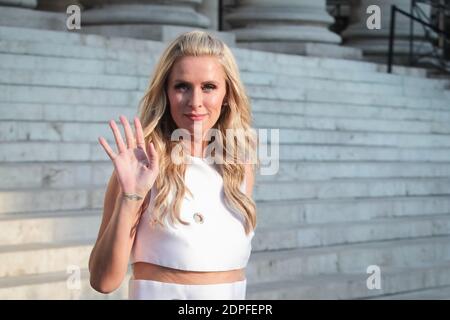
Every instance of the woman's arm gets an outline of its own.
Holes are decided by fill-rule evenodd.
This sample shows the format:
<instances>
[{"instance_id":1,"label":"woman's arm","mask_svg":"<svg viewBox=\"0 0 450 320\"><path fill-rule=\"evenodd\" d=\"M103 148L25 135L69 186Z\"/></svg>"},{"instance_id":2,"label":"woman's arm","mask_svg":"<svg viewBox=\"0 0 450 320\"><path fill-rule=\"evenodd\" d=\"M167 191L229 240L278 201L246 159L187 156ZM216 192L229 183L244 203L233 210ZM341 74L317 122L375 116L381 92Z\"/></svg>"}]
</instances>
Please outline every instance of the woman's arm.
<instances>
[{"instance_id":1,"label":"woman's arm","mask_svg":"<svg viewBox=\"0 0 450 320\"><path fill-rule=\"evenodd\" d=\"M117 289L122 282L126 274L128 267L129 258L136 232L136 227L139 221L140 214L140 210L143 200L131 200L122 198L120 187L117 183L113 172L105 196L103 217L96 243L91 253L89 261L90 281L91 286L97 291L104 293L109 293Z\"/></svg>"},{"instance_id":2,"label":"woman's arm","mask_svg":"<svg viewBox=\"0 0 450 320\"><path fill-rule=\"evenodd\" d=\"M137 226L142 212L141 208L155 181L159 171L158 156L152 144L145 144L143 132L139 119L135 118L136 139L125 116L120 117L125 130L127 144L125 144L115 121L109 121L118 147L118 154L113 151L104 138L98 138L101 144L114 164L115 169L110 179L105 196L103 217L96 243L91 253L89 261L90 281L92 287L99 292L106 293L112 292L119 287L127 272L129 259L135 236ZM137 200L123 197L124 194L137 194L143 198Z\"/></svg>"}]
</instances>

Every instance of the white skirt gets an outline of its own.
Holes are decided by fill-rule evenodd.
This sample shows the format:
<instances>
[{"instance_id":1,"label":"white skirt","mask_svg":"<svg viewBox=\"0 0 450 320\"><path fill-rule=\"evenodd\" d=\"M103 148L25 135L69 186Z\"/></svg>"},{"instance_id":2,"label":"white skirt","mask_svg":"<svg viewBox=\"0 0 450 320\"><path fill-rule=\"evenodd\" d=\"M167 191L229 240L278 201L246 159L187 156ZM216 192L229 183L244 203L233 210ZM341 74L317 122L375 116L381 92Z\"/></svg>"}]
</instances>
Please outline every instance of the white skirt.
<instances>
[{"instance_id":1,"label":"white skirt","mask_svg":"<svg viewBox=\"0 0 450 320\"><path fill-rule=\"evenodd\" d=\"M230 283L210 284L184 284L170 283L151 280L136 280L131 277L129 281L128 295L129 299L136 300L220 300L245 300L246 290L246 279L239 281Z\"/></svg>"}]
</instances>

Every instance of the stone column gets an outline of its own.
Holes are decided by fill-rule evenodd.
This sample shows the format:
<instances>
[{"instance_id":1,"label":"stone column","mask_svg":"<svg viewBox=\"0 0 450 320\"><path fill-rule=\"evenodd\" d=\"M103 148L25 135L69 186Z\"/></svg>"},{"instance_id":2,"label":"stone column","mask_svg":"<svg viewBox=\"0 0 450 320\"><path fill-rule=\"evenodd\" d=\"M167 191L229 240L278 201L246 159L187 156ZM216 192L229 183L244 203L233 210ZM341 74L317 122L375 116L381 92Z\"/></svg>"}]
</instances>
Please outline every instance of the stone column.
<instances>
[{"instance_id":1,"label":"stone column","mask_svg":"<svg viewBox=\"0 0 450 320\"><path fill-rule=\"evenodd\" d=\"M71 5L78 5L82 10L82 6L79 0L39 0L38 3L37 10L48 11L58 12L62 12L66 13L67 7Z\"/></svg>"},{"instance_id":2,"label":"stone column","mask_svg":"<svg viewBox=\"0 0 450 320\"><path fill-rule=\"evenodd\" d=\"M35 10L38 4L38 0L0 0L0 25L13 27L45 29L58 30L62 31L66 29L65 21L66 17L65 13L63 14Z\"/></svg>"},{"instance_id":3,"label":"stone column","mask_svg":"<svg viewBox=\"0 0 450 320\"><path fill-rule=\"evenodd\" d=\"M352 22L349 26L342 34L345 45L362 49L364 53L364 57L373 61L387 63L390 26L390 21L391 5L395 5L410 14L410 0L361 0L355 1L350 13ZM410 24L410 19L401 14L396 14L396 21L394 49L395 56L394 62L400 64L408 64ZM414 22L414 52L427 52L431 50L431 44L424 42L424 30L421 24ZM381 29L377 29L371 30L367 28L366 22L370 14L366 13L368 5L378 5L381 10ZM423 5L422 8L425 14L429 16L431 11L429 5Z\"/></svg>"},{"instance_id":4,"label":"stone column","mask_svg":"<svg viewBox=\"0 0 450 320\"><path fill-rule=\"evenodd\" d=\"M202 4L202 0L86 0L80 0L86 9L82 14L81 31L83 32L96 33L109 36L116 36L146 39L161 41L169 41L176 37L178 34L195 29L207 29L210 25L210 20L198 11L198 6ZM227 36L222 34L221 37L228 43L234 43L234 35Z\"/></svg>"},{"instance_id":5,"label":"stone column","mask_svg":"<svg viewBox=\"0 0 450 320\"><path fill-rule=\"evenodd\" d=\"M203 14L204 15L208 18L210 22L209 29L212 30L218 30L219 28L218 24L219 22L219 0L205 0L203 1L202 1L198 8L199 13Z\"/></svg>"},{"instance_id":6,"label":"stone column","mask_svg":"<svg viewBox=\"0 0 450 320\"><path fill-rule=\"evenodd\" d=\"M327 51L331 54L338 53L341 40L340 36L327 29L335 20L327 13L325 0L236 0L237 8L225 18L235 34L238 46L269 51L302 54L308 54L308 50L315 48L316 53Z\"/></svg>"},{"instance_id":7,"label":"stone column","mask_svg":"<svg viewBox=\"0 0 450 320\"><path fill-rule=\"evenodd\" d=\"M447 32L450 32L450 16L446 15L444 15L443 29ZM446 59L450 60L450 41L447 40L445 44L443 40L441 40L441 44L442 42L445 47L446 45ZM442 34L441 37L442 39Z\"/></svg>"},{"instance_id":8,"label":"stone column","mask_svg":"<svg viewBox=\"0 0 450 320\"><path fill-rule=\"evenodd\" d=\"M9 7L14 7L27 8L34 9L37 5L37 0L0 0L0 7L4 7L2 6Z\"/></svg>"}]
</instances>

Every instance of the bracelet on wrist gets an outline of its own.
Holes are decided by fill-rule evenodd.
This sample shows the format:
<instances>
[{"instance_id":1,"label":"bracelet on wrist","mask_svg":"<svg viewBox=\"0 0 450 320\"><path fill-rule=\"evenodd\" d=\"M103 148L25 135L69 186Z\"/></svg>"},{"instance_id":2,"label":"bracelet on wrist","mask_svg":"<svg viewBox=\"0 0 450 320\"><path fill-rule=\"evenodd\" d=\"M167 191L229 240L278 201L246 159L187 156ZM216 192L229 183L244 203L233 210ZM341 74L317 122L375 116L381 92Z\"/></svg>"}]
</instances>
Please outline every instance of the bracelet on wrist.
<instances>
[{"instance_id":1,"label":"bracelet on wrist","mask_svg":"<svg viewBox=\"0 0 450 320\"><path fill-rule=\"evenodd\" d=\"M138 201L143 199L143 197L137 194L133 193L123 193L123 196L122 197L126 199L133 200L134 200Z\"/></svg>"}]
</instances>

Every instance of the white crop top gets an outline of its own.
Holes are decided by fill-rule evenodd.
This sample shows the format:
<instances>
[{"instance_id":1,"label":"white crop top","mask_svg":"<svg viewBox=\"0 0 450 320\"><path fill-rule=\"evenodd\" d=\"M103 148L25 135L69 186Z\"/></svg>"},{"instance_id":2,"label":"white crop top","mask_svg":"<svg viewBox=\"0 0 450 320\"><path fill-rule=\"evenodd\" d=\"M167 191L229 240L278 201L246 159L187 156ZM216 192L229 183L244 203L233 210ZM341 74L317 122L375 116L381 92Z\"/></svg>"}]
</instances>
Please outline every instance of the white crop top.
<instances>
[{"instance_id":1,"label":"white crop top","mask_svg":"<svg viewBox=\"0 0 450 320\"><path fill-rule=\"evenodd\" d=\"M140 262L146 262L171 268L194 271L224 271L244 268L247 264L251 251L251 242L254 235L254 230L246 236L243 218L240 217L224 203L223 179L220 173L215 169L214 164L208 164L205 158L187 156L192 162L186 166L185 183L195 198L192 198L187 192L182 202L180 212L180 219L191 223L187 226L177 222L170 224L166 218L166 227L158 224L150 224L156 191L155 186L152 188L148 208L142 215L138 227L130 258L131 263ZM245 193L245 179L240 190ZM199 212L203 219L194 216Z\"/></svg>"}]
</instances>

